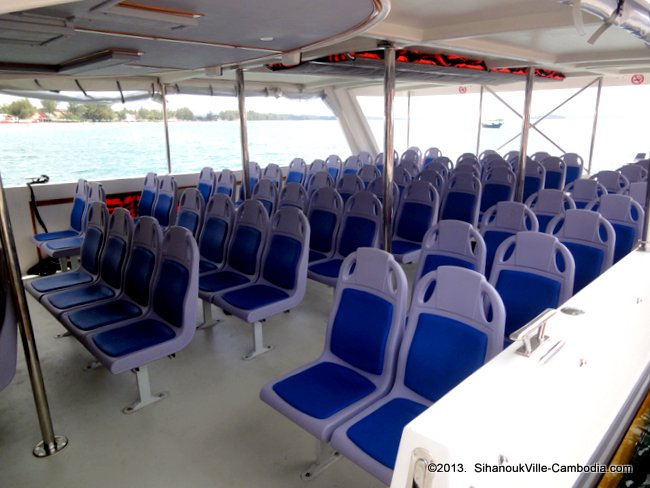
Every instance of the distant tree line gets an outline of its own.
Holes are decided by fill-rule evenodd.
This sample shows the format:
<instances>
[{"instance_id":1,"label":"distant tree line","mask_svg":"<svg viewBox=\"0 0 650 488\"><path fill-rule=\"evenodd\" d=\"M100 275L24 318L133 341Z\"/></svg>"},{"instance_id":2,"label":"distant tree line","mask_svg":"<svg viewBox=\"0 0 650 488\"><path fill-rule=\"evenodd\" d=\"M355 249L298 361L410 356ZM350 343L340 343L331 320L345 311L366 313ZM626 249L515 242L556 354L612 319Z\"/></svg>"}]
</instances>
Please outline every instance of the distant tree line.
<instances>
[{"instance_id":1,"label":"distant tree line","mask_svg":"<svg viewBox=\"0 0 650 488\"><path fill-rule=\"evenodd\" d=\"M76 121L89 121L98 122L102 121L125 120L131 117L141 121L159 121L164 118L161 110L142 108L135 110L125 109L115 112L110 105L95 103L83 103L69 102L66 109L59 109L63 120ZM0 113L6 113L24 120L31 117L37 112L44 112L49 115L57 111L57 102L52 100L42 100L40 108L34 107L28 99L21 99L0 107ZM186 121L196 120L201 121L215 121L219 120L232 121L239 119L239 112L235 110L226 110L218 113L208 112L205 116L195 115L189 108L184 107L168 111L168 117ZM247 120L298 120L333 119L333 116L318 116L264 113L260 113L253 111L247 111Z\"/></svg>"}]
</instances>

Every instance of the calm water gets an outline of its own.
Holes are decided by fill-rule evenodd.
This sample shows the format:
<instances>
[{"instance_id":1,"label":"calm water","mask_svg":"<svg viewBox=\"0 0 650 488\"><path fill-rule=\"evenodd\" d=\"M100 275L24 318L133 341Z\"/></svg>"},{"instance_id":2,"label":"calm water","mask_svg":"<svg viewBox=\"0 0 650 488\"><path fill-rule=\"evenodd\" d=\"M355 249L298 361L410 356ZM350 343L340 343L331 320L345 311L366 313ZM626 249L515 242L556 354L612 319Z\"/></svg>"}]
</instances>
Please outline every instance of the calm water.
<instances>
[{"instance_id":1,"label":"calm water","mask_svg":"<svg viewBox=\"0 0 650 488\"><path fill-rule=\"evenodd\" d=\"M4 184L8 186L23 185L26 177L48 174L52 182L73 181L82 176L92 180L144 175L148 171L167 173L164 145L163 123L74 123L70 124L0 124L0 166ZM337 121L249 121L249 157L264 166L270 162L286 166L295 157L302 157L308 162L335 153L346 159L350 151ZM173 173L196 172L205 166L240 169L241 163L238 122L170 122L171 155ZM593 171L617 167L631 160L637 152L648 151L646 128L623 119L602 119L599 123L599 138L595 150ZM428 120L414 120L411 125L410 144L425 148L436 146L453 159L463 152L476 150L476 122L455 117L433 117ZM588 159L592 119L581 119L560 119L544 121L543 129L568 152L577 152ZM508 119L501 129L486 129L482 130L481 149L497 148L520 131L520 121ZM559 151L540 136L532 133L529 146L533 150L544 150L559 156ZM399 151L406 150L406 120L397 120L395 148ZM371 119L370 124L379 141L383 140L383 121ZM499 152L518 148L518 138Z\"/></svg>"}]
</instances>

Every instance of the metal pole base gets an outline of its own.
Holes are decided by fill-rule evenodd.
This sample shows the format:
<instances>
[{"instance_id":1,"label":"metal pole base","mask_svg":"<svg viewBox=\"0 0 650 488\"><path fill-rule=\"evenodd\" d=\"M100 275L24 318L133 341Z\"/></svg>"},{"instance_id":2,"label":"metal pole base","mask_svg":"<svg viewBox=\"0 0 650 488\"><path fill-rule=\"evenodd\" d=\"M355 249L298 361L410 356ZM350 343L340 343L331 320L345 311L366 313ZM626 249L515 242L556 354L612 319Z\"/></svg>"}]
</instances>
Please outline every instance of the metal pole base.
<instances>
[{"instance_id":1,"label":"metal pole base","mask_svg":"<svg viewBox=\"0 0 650 488\"><path fill-rule=\"evenodd\" d=\"M70 337L72 334L68 331L66 329L66 331L56 334L55 337L57 339L68 337Z\"/></svg>"},{"instance_id":2,"label":"metal pole base","mask_svg":"<svg viewBox=\"0 0 650 488\"><path fill-rule=\"evenodd\" d=\"M336 451L327 443L320 441L317 450L317 459L306 471L302 472L300 476L303 481L308 481L313 479L320 475L322 472L335 462L341 458L340 452Z\"/></svg>"},{"instance_id":3,"label":"metal pole base","mask_svg":"<svg viewBox=\"0 0 650 488\"><path fill-rule=\"evenodd\" d=\"M254 348L251 352L247 354L242 357L243 360L250 360L271 350L273 346L264 346L263 343L262 321L258 321L253 324L253 332Z\"/></svg>"},{"instance_id":4,"label":"metal pole base","mask_svg":"<svg viewBox=\"0 0 650 488\"><path fill-rule=\"evenodd\" d=\"M151 390L148 370L147 366L143 366L132 370L136 375L136 379L139 395L139 400L121 410L125 414L133 413L143 408L170 396L168 392L164 392L152 395Z\"/></svg>"},{"instance_id":5,"label":"metal pole base","mask_svg":"<svg viewBox=\"0 0 650 488\"><path fill-rule=\"evenodd\" d=\"M46 445L44 441L40 441L35 447L33 451L34 456L40 458L47 457L53 455L57 453L63 449L68 445L68 439L64 436L54 436L54 442Z\"/></svg>"},{"instance_id":6,"label":"metal pole base","mask_svg":"<svg viewBox=\"0 0 650 488\"><path fill-rule=\"evenodd\" d=\"M84 371L88 371L101 368L104 365L98 361L93 361L89 363L83 368Z\"/></svg>"},{"instance_id":7,"label":"metal pole base","mask_svg":"<svg viewBox=\"0 0 650 488\"><path fill-rule=\"evenodd\" d=\"M197 329L203 330L204 329L208 329L213 327L222 321L219 319L213 318L212 311L212 305L209 301L202 300L203 318L203 322L197 325Z\"/></svg>"}]
</instances>

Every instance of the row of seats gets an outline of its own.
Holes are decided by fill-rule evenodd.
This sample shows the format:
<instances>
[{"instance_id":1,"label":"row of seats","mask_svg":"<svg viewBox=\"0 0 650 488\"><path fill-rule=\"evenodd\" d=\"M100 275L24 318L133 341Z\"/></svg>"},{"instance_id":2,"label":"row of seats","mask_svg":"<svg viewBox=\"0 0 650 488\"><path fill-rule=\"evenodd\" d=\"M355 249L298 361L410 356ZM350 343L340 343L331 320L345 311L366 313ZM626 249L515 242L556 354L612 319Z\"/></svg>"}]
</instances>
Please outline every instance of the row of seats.
<instances>
[{"instance_id":1,"label":"row of seats","mask_svg":"<svg viewBox=\"0 0 650 488\"><path fill-rule=\"evenodd\" d=\"M443 267L424 276L417 285L409 309L406 277L403 270L390 254L377 249L361 248L346 257L342 265L328 322L324 350L319 358L265 385L261 391L261 399L317 438L323 444L331 443L332 448L355 462L386 484L390 483L402 431L405 425L499 352L503 345L505 314L503 303L494 289L480 273L456 267ZM317 472L312 470L305 474L306 478L316 476ZM327 465L327 460L320 459L320 467Z\"/></svg>"},{"instance_id":2,"label":"row of seats","mask_svg":"<svg viewBox=\"0 0 650 488\"><path fill-rule=\"evenodd\" d=\"M94 202L88 213L88 223L81 250L81 264L78 270L32 280L25 285L26 290L35 298L113 374L131 370L137 373L140 399L124 411L132 412L161 398L151 394L146 366L149 362L176 353L189 343L195 330L196 302L198 294L198 248L192 236L185 228L170 226L165 231L153 217L141 216L135 225L128 211L117 207L109 217L105 203Z\"/></svg>"}]
</instances>

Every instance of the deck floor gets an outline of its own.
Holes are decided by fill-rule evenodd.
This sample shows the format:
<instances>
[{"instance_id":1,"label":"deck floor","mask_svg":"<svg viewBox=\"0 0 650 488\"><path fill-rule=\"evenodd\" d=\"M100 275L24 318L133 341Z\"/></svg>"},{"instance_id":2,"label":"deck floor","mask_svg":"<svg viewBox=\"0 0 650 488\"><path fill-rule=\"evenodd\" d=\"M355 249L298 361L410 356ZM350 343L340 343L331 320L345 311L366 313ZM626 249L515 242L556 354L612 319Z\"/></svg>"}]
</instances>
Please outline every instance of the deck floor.
<instances>
[{"instance_id":1,"label":"deck floor","mask_svg":"<svg viewBox=\"0 0 650 488\"><path fill-rule=\"evenodd\" d=\"M135 399L137 394L135 377L131 372L113 376L103 368L83 371L93 357L72 337L54 339L55 334L65 331L36 301L28 297L56 435L68 436L69 445L56 455L41 459L32 456L32 449L41 438L21 345L16 377L0 395L0 486L15 488L41 486L68 488L149 486L206 488L279 487L382 487L381 483L348 460L343 458L314 480L303 482L298 475L315 457L316 439L259 399L259 391L265 383L318 356L322 350L326 325L333 294L330 288L309 280L306 299L290 313L274 316L264 324L265 343L275 345L273 350L251 361L239 359L252 345L252 328L234 317L229 317L212 329L197 331L190 345L173 359L159 360L150 366L152 391L169 391L169 398L131 415L123 415L120 410Z\"/></svg>"}]
</instances>

